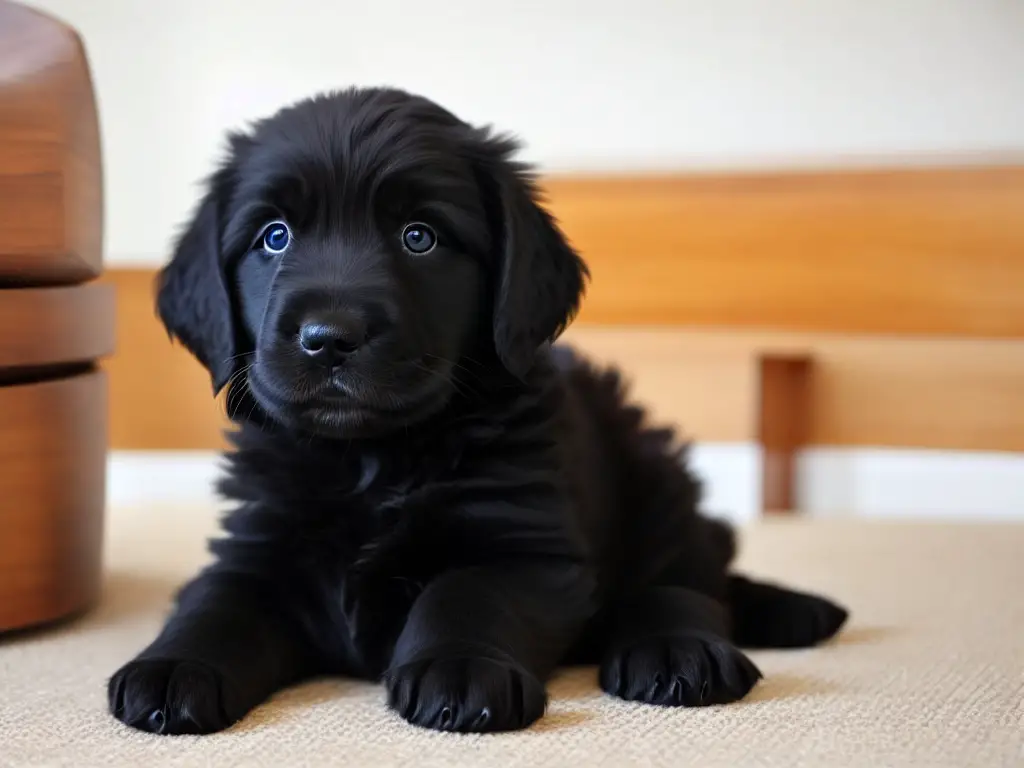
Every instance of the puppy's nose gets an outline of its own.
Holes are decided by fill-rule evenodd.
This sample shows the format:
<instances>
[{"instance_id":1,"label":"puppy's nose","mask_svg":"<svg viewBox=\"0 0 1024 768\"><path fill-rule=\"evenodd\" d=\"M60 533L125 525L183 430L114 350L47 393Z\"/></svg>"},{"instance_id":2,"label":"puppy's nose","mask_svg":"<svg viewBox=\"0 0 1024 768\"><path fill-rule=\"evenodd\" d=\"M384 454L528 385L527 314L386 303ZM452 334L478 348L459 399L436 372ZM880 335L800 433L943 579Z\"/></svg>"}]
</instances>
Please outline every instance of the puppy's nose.
<instances>
[{"instance_id":1,"label":"puppy's nose","mask_svg":"<svg viewBox=\"0 0 1024 768\"><path fill-rule=\"evenodd\" d=\"M366 340L366 327L363 321L357 317L346 313L330 313L310 316L302 323L299 333L299 341L302 351L310 358L319 364L330 367L338 365L349 355L356 351Z\"/></svg>"}]
</instances>

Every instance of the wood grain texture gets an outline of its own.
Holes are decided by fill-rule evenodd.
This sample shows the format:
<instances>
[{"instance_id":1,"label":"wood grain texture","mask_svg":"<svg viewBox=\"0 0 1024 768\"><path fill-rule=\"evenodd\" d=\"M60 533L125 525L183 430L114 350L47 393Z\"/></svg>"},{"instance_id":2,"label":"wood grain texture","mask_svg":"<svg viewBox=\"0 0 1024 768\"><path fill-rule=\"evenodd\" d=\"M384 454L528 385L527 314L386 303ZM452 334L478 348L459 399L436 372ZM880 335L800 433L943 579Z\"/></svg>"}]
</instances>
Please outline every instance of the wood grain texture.
<instances>
[{"instance_id":1,"label":"wood grain texture","mask_svg":"<svg viewBox=\"0 0 1024 768\"><path fill-rule=\"evenodd\" d=\"M0 0L0 230L5 234L0 242L0 283L35 284L78 283L100 275L102 259L103 196L99 129L90 71L84 47L76 31L57 19L19 4Z\"/></svg>"},{"instance_id":2,"label":"wood grain texture","mask_svg":"<svg viewBox=\"0 0 1024 768\"><path fill-rule=\"evenodd\" d=\"M104 509L107 436L107 377L99 370L71 377L24 385L0 387L0 523L0 630L20 628L62 618L88 608L97 598L100 582Z\"/></svg>"},{"instance_id":3,"label":"wood grain texture","mask_svg":"<svg viewBox=\"0 0 1024 768\"><path fill-rule=\"evenodd\" d=\"M849 333L882 333L1024 338L1024 179L1024 167L1011 166L757 174L547 179L548 205L592 267L593 279L579 321L587 323L635 325L690 325Z\"/></svg>"},{"instance_id":4,"label":"wood grain texture","mask_svg":"<svg viewBox=\"0 0 1024 768\"><path fill-rule=\"evenodd\" d=\"M79 286L12 289L0 289L0 370L60 365L88 361L107 356L115 350L115 305L114 286L109 284L88 283Z\"/></svg>"}]
</instances>

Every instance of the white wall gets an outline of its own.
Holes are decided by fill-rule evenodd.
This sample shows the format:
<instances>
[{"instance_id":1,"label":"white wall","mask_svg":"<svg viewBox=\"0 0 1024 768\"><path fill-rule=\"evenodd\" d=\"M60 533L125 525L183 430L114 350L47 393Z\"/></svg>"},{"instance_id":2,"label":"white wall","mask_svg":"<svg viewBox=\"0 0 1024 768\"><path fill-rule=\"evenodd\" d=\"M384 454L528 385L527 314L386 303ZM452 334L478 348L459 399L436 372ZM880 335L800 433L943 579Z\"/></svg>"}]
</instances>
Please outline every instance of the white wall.
<instances>
[{"instance_id":1,"label":"white wall","mask_svg":"<svg viewBox=\"0 0 1024 768\"><path fill-rule=\"evenodd\" d=\"M602 169L847 162L890 156L1024 152L1024 2L1013 0L522 0L501 3L485 0L287 0L24 0L70 21L84 35L97 83L107 179L107 263L161 262L173 231L195 201L197 182L218 154L223 130L317 90L354 84L392 84L423 92L474 121L491 122L520 134L528 142L527 156L550 169Z\"/></svg>"}]
</instances>

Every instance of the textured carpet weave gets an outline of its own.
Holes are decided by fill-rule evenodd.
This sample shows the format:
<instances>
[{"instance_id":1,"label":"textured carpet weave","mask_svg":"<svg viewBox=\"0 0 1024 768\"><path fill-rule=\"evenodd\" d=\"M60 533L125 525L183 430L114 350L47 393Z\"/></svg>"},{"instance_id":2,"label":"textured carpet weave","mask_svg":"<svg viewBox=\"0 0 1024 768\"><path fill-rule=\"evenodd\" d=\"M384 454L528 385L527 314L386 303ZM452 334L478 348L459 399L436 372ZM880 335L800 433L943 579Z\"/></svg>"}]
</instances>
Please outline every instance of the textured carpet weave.
<instances>
[{"instance_id":1,"label":"textured carpet weave","mask_svg":"<svg viewBox=\"0 0 1024 768\"><path fill-rule=\"evenodd\" d=\"M767 522L743 530L742 565L751 572L827 593L852 608L852 619L842 637L828 646L804 651L751 653L766 677L743 703L708 709L659 709L615 701L599 693L593 669L569 669L552 681L550 714L527 732L484 736L438 734L410 727L386 710L379 687L340 680L317 681L280 694L231 730L208 737L162 737L133 732L105 713L105 677L153 637L166 610L172 589L204 562L204 540L215 528L213 509L155 508L112 510L108 524L106 593L102 603L86 617L63 627L0 639L0 765L21 766L343 766L697 766L985 766L1024 766L1024 526L841 522Z\"/></svg>"}]
</instances>

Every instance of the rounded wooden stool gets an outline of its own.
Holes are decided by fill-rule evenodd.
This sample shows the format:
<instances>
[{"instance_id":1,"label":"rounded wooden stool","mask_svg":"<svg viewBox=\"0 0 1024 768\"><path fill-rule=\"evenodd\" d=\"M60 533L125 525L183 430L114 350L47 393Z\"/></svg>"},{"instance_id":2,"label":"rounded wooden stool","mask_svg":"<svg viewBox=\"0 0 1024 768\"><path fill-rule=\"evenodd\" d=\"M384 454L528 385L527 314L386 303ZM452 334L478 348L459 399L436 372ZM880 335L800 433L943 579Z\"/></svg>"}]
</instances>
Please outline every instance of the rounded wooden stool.
<instances>
[{"instance_id":1,"label":"rounded wooden stool","mask_svg":"<svg viewBox=\"0 0 1024 768\"><path fill-rule=\"evenodd\" d=\"M114 296L112 287L95 281L102 273L102 176L98 124L89 67L78 33L60 21L15 3L0 0L0 437L0 631L27 627L74 615L89 607L98 596L101 572L107 442L107 383L97 361L114 350Z\"/></svg>"}]
</instances>

